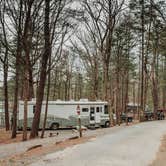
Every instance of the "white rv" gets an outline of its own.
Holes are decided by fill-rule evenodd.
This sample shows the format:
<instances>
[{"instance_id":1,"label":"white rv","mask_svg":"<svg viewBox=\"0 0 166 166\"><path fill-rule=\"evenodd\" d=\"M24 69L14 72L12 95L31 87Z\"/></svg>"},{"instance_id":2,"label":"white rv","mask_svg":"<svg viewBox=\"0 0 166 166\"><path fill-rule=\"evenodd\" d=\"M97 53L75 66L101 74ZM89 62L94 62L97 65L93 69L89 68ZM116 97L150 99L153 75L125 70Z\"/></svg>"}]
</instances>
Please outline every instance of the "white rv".
<instances>
[{"instance_id":1,"label":"white rv","mask_svg":"<svg viewBox=\"0 0 166 166\"><path fill-rule=\"evenodd\" d=\"M82 125L88 127L92 126L97 127L103 126L104 127L108 127L110 124L110 120L108 112L108 104L107 102L97 101L79 100L81 101L62 101L58 100L56 101L49 101L48 104L48 112L47 119L46 128L54 129L63 128L73 128L77 126L78 126L78 118L77 107L79 106L80 110L80 114L81 122ZM33 118L35 109L35 106L36 102L34 101L29 101L28 104L28 128L31 128ZM19 115L18 128L22 128L23 126L24 105L24 101L19 101ZM42 128L43 121L44 117L46 103L47 102L43 101L41 113L40 124L40 128Z\"/></svg>"}]
</instances>

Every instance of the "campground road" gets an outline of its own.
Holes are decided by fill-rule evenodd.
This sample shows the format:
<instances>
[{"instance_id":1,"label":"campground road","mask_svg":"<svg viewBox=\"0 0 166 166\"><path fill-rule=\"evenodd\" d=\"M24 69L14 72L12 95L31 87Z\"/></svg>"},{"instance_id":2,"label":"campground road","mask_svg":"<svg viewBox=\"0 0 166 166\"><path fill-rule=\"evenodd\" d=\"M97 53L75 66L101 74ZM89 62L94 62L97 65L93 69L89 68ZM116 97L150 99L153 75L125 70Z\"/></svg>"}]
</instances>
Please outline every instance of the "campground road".
<instances>
[{"instance_id":1,"label":"campground road","mask_svg":"<svg viewBox=\"0 0 166 166\"><path fill-rule=\"evenodd\" d=\"M115 132L110 132L103 136L100 136L96 138L92 138L90 141L83 144L76 145L72 147L69 147L61 151L55 152L44 156L38 161L30 165L33 166L55 166L53 165L60 166L148 166L155 158L157 152L159 148L161 139L164 134L166 134L166 121L155 121L151 122L146 122L123 128L122 128Z\"/></svg>"}]
</instances>

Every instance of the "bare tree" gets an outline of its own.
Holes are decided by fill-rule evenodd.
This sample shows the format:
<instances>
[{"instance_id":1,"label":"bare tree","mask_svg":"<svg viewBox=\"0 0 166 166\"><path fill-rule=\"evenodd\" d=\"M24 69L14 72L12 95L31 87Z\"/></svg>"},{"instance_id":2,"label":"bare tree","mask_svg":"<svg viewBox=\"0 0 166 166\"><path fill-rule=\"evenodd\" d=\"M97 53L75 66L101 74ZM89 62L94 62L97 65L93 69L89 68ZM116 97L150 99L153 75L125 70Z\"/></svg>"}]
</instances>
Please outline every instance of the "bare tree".
<instances>
[{"instance_id":1,"label":"bare tree","mask_svg":"<svg viewBox=\"0 0 166 166\"><path fill-rule=\"evenodd\" d=\"M10 126L9 121L9 113L8 104L9 106L8 101L8 70L9 66L8 62L9 56L9 46L7 38L6 25L5 27L6 22L5 17L4 15L6 11L4 10L6 10L5 3L4 1L0 1L1 10L0 11L0 21L1 25L0 23L2 29L2 33L3 39L1 39L1 43L3 48L4 48L2 52L4 52L4 56L0 56L0 60L3 65L3 75L4 79L3 77L4 87L4 93L5 109L5 124L6 130L9 130Z\"/></svg>"}]
</instances>

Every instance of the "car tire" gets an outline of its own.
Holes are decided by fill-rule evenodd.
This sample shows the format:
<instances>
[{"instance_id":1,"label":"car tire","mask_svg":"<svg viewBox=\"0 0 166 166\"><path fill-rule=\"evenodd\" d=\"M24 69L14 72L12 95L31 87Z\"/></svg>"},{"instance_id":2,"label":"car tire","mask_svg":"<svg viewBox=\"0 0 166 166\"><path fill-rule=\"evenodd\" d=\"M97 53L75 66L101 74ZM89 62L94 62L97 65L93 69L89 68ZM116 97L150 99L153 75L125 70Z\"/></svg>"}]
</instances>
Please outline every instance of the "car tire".
<instances>
[{"instance_id":1,"label":"car tire","mask_svg":"<svg viewBox=\"0 0 166 166\"><path fill-rule=\"evenodd\" d=\"M50 128L52 129L50 130L57 130L59 128L59 124L57 123L53 123Z\"/></svg>"},{"instance_id":2,"label":"car tire","mask_svg":"<svg viewBox=\"0 0 166 166\"><path fill-rule=\"evenodd\" d=\"M106 123L105 121L105 126L106 128L110 127L110 122L108 120Z\"/></svg>"}]
</instances>

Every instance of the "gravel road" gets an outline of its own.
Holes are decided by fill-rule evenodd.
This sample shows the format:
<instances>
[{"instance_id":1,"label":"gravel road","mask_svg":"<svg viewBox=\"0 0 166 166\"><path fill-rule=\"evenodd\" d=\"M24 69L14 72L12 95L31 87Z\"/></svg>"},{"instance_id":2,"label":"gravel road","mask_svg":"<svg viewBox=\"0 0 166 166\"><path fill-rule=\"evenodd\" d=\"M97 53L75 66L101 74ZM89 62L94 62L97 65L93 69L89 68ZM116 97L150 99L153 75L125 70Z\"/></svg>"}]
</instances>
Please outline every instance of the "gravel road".
<instances>
[{"instance_id":1,"label":"gravel road","mask_svg":"<svg viewBox=\"0 0 166 166\"><path fill-rule=\"evenodd\" d=\"M152 161L154 159L159 147L162 136L166 133L166 121L156 121L152 122L148 122L142 123L124 128L122 127L112 130L106 130L109 131L106 135L91 139L89 142L64 149L63 151L60 151L43 156L40 160L30 165L33 166L54 166L56 162L56 166L69 166L67 165L76 166L134 166L148 166Z\"/></svg>"},{"instance_id":2,"label":"gravel road","mask_svg":"<svg viewBox=\"0 0 166 166\"><path fill-rule=\"evenodd\" d=\"M1 144L0 147L0 160L6 158L4 157L9 157L13 155L19 154L24 152L31 147L37 145L41 144L43 147L47 146L51 144L55 144L55 142L63 141L69 138L74 137L79 135L79 133L75 130L54 130L56 131L51 130L47 130L45 133L46 138L40 139L40 138L29 140L25 142L19 142L7 144ZM100 136L110 132L116 132L121 129L125 127L124 123L123 125L114 127L112 128L106 128L104 129L102 128L94 130L88 130L83 132L83 135L86 136ZM53 135L56 135L56 133L60 133L58 135L53 137L49 137L49 133L53 133Z\"/></svg>"}]
</instances>

